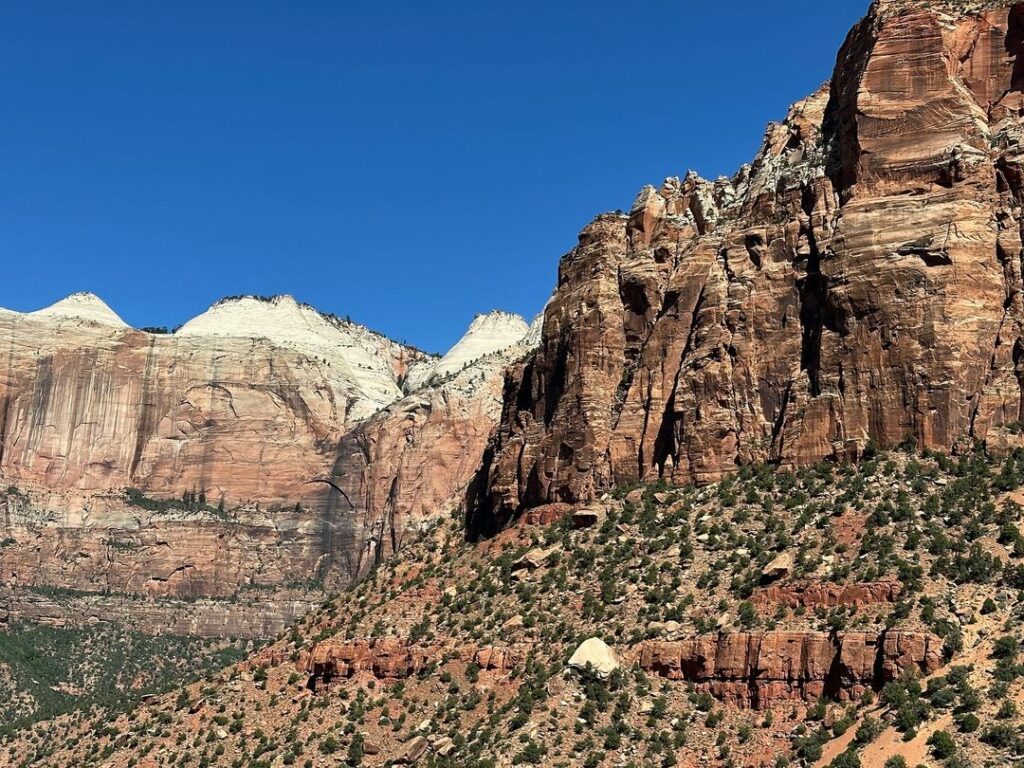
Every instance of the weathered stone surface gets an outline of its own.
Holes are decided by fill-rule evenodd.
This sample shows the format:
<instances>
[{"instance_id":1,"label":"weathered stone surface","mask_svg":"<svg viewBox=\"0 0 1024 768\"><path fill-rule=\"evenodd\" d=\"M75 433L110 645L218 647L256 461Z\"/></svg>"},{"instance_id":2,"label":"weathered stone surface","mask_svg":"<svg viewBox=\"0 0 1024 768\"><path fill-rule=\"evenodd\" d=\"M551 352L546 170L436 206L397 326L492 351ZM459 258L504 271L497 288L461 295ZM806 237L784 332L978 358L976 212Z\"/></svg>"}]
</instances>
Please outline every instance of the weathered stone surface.
<instances>
[{"instance_id":1,"label":"weathered stone surface","mask_svg":"<svg viewBox=\"0 0 1024 768\"><path fill-rule=\"evenodd\" d=\"M795 562L795 557L793 553L789 552L782 552L774 558L762 569L761 578L762 583L766 583L782 577L786 575L793 569Z\"/></svg>"},{"instance_id":2,"label":"weathered stone surface","mask_svg":"<svg viewBox=\"0 0 1024 768\"><path fill-rule=\"evenodd\" d=\"M562 549L561 544L557 543L547 548L535 548L530 550L524 554L513 563L511 567L511 574L513 578L522 578L531 572L540 568L548 562Z\"/></svg>"},{"instance_id":3,"label":"weathered stone surface","mask_svg":"<svg viewBox=\"0 0 1024 768\"><path fill-rule=\"evenodd\" d=\"M474 657L475 663L483 670L503 672L509 672L521 668L525 655L521 649L512 647L501 647L492 645L478 650Z\"/></svg>"},{"instance_id":4,"label":"weathered stone surface","mask_svg":"<svg viewBox=\"0 0 1024 768\"><path fill-rule=\"evenodd\" d=\"M538 525L543 526L548 525L563 519L574 512L571 504L557 503L545 504L527 511L523 517L522 522L527 525Z\"/></svg>"},{"instance_id":5,"label":"weathered stone surface","mask_svg":"<svg viewBox=\"0 0 1024 768\"><path fill-rule=\"evenodd\" d=\"M506 366L526 353L528 347L524 336L518 343L503 348L440 378L427 376L428 385L393 404L347 433L334 450L336 458L330 470L313 478L324 491L325 517L332 520L354 521L363 533L357 546L332 546L330 558L343 560L343 570L353 574L363 574L368 567L401 547L422 525L458 506L467 483L473 478L501 412L503 373Z\"/></svg>"},{"instance_id":6,"label":"weathered stone surface","mask_svg":"<svg viewBox=\"0 0 1024 768\"><path fill-rule=\"evenodd\" d=\"M614 651L599 638L589 638L578 647L569 660L569 666L580 671L591 669L598 677L605 679L620 667L620 663Z\"/></svg>"},{"instance_id":7,"label":"weathered stone surface","mask_svg":"<svg viewBox=\"0 0 1024 768\"><path fill-rule=\"evenodd\" d=\"M473 533L489 533L523 510L546 503L587 501L620 483L663 478L676 483L713 481L744 463L767 461L789 466L858 455L870 441L889 447L911 437L921 447L949 451L962 442L998 438L1022 417L1022 349L1021 206L1024 201L1020 117L1022 96L1018 57L1024 44L1024 16L1016 5L990 3L967 15L962 4L893 1L876 5L845 41L830 85L793 107L784 122L769 127L757 158L730 180L707 182L692 175L643 190L628 215L603 214L581 232L578 245L561 260L556 293L547 307L541 344L508 378L502 421L469 515Z\"/></svg>"},{"instance_id":8,"label":"weathered stone surface","mask_svg":"<svg viewBox=\"0 0 1024 768\"><path fill-rule=\"evenodd\" d=\"M324 315L289 298L225 300L171 335L132 330L95 296L82 294L35 313L0 312L0 341L6 348L0 371L0 487L15 489L0 492L1 581L8 585L154 597L229 597L246 590L305 584L345 584L414 535L419 526L451 510L474 473L499 413L504 365L525 353L529 329L521 319L503 313L481 316L449 356L432 358L347 321ZM185 493L199 500L186 509L161 507L155 501L181 498ZM294 616L282 594L283 611L262 623L271 628ZM257 622L231 611L240 620L231 634L248 634ZM414 370L425 383L410 395L401 389ZM139 489L147 498L143 506L125 498L126 488ZM179 613L155 610L178 626Z\"/></svg>"},{"instance_id":9,"label":"weathered stone surface","mask_svg":"<svg viewBox=\"0 0 1024 768\"><path fill-rule=\"evenodd\" d=\"M759 708L790 700L814 701L824 696L842 700L853 700L867 689L876 690L911 667L926 675L942 666L941 639L931 634L888 629L880 634L861 632L844 632L834 635L818 632L782 631L725 633L700 636L679 641L646 641L640 648L640 665L644 670L670 679L690 681L697 687L735 706Z\"/></svg>"},{"instance_id":10,"label":"weathered stone surface","mask_svg":"<svg viewBox=\"0 0 1024 768\"><path fill-rule=\"evenodd\" d=\"M421 671L441 657L439 649L431 647L419 647L409 643L408 639L396 637L385 637L380 639L347 641L336 639L326 640L317 644L309 651L302 654L297 663L298 669L309 674L308 688L315 691L327 688L337 679L350 677L363 673L382 679L398 679L408 677Z\"/></svg>"},{"instance_id":11,"label":"weathered stone surface","mask_svg":"<svg viewBox=\"0 0 1024 768\"><path fill-rule=\"evenodd\" d=\"M572 515L572 519L574 526L578 529L592 527L601 523L607 518L607 512L601 505L595 504L591 504L582 507L574 511Z\"/></svg>"},{"instance_id":12,"label":"weathered stone surface","mask_svg":"<svg viewBox=\"0 0 1024 768\"><path fill-rule=\"evenodd\" d=\"M59 628L79 628L99 622L109 622L149 634L166 634L215 638L270 638L276 636L318 604L309 596L285 590L261 596L249 595L244 602L210 599L139 598L120 594L71 594L47 595L27 589L0 588L0 629L6 623L27 622Z\"/></svg>"},{"instance_id":13,"label":"weathered stone surface","mask_svg":"<svg viewBox=\"0 0 1024 768\"><path fill-rule=\"evenodd\" d=\"M421 736L415 736L409 743L403 753L394 761L398 764L414 764L421 758L428 749L429 743L425 737Z\"/></svg>"}]
</instances>

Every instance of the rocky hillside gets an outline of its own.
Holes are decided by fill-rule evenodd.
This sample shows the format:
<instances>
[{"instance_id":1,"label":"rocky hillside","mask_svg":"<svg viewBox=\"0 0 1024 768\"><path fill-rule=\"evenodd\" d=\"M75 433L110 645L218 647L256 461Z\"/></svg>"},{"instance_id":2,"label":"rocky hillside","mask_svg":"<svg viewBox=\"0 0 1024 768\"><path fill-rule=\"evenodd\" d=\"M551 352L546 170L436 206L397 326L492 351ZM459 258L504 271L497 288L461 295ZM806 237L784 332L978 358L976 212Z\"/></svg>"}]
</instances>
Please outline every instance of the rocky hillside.
<instances>
[{"instance_id":1,"label":"rocky hillside","mask_svg":"<svg viewBox=\"0 0 1024 768\"><path fill-rule=\"evenodd\" d=\"M509 385L500 432L474 513L474 528L494 531L515 514L542 503L587 501L619 483L662 478L674 483L714 481L744 465L767 461L791 468L823 460L856 459L870 442L891 447L911 438L923 447L947 451L976 441L1016 446L1024 401L1021 215L1021 49L1024 44L1024 13L1016 3L890 0L876 3L843 44L831 83L792 108L784 122L770 126L756 159L732 178L706 181L693 174L642 190L629 214L601 215L581 233L578 246L561 260L557 290L546 310L540 351L519 366Z\"/></svg>"},{"instance_id":2,"label":"rocky hillside","mask_svg":"<svg viewBox=\"0 0 1024 768\"><path fill-rule=\"evenodd\" d=\"M0 763L21 766L470 766L832 766L1007 766L1024 754L1021 594L1024 589L1024 167L1022 163L1024 5L1006 2L877 0L843 45L832 80L768 128L758 156L731 179L672 178L641 191L629 213L600 215L560 263L557 288L536 328L500 312L476 319L465 339L437 360L285 300L229 300L170 336L132 331L93 298L77 297L37 314L0 316L11 340L2 386L2 584L16 584L8 614L77 626L163 607L162 625L281 631L271 644L238 665L135 706L79 711L18 731L0 743ZM342 591L286 629L325 585Z\"/></svg>"},{"instance_id":3,"label":"rocky hillside","mask_svg":"<svg viewBox=\"0 0 1024 768\"><path fill-rule=\"evenodd\" d=\"M586 506L551 505L533 511L486 543L468 543L460 518L447 519L375 570L366 581L325 605L246 662L122 714L74 715L24 730L0 747L0 763L16 766L372 766L416 763L437 766L763 766L1004 765L1023 748L1020 590L1024 587L1024 539L1020 530L1024 451L999 460L978 451L955 459L907 452L869 456L858 465L822 463L794 474L761 464L706 488L624 487Z\"/></svg>"},{"instance_id":4,"label":"rocky hillside","mask_svg":"<svg viewBox=\"0 0 1024 768\"><path fill-rule=\"evenodd\" d=\"M479 318L447 356L432 357L285 297L226 299L172 333L133 330L95 296L80 293L36 313L0 312L0 337L7 347L0 380L0 619L37 621L60 626L131 619L141 629L218 637L274 635L320 599L323 587L348 583L451 504L472 476L500 411L503 366L526 352L527 323L501 312Z\"/></svg>"}]
</instances>

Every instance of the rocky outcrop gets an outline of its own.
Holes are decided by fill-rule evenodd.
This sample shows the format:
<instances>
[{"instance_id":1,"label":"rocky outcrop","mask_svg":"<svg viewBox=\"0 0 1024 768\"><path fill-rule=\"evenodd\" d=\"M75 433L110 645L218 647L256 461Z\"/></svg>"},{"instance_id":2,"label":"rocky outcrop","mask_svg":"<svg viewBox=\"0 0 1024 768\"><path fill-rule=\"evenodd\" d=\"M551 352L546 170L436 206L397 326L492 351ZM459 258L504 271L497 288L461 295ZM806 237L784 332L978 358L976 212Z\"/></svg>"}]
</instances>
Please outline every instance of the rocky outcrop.
<instances>
[{"instance_id":1,"label":"rocky outcrop","mask_svg":"<svg viewBox=\"0 0 1024 768\"><path fill-rule=\"evenodd\" d=\"M437 643L430 645L417 644L406 637L390 636L381 638L348 640L333 638L316 643L311 649L300 654L295 664L298 670L309 675L307 686L312 691L330 690L332 683L359 675L367 675L380 679L403 679L423 672L449 658L469 660L483 672L506 673L521 670L527 654L524 647L515 645L503 646L491 645L483 647L442 645ZM262 663L279 664L283 659L263 656Z\"/></svg>"},{"instance_id":2,"label":"rocky outcrop","mask_svg":"<svg viewBox=\"0 0 1024 768\"><path fill-rule=\"evenodd\" d=\"M317 644L308 652L302 654L297 663L298 670L309 674L308 689L315 691L328 690L333 682L363 673L382 679L401 679L417 674L437 662L441 655L439 649L432 647L419 647L409 642L407 638L385 637L373 640L357 640L351 641L329 640Z\"/></svg>"},{"instance_id":3,"label":"rocky outcrop","mask_svg":"<svg viewBox=\"0 0 1024 768\"><path fill-rule=\"evenodd\" d=\"M867 690L878 690L910 668L926 676L943 665L942 639L927 633L893 629L880 632L852 631L832 634L809 631L775 631L708 634L676 641L648 640L626 654L646 672L670 679L689 682L733 706L759 708L793 700L814 701L824 697L842 701L854 700ZM390 636L381 638L346 640L337 637L325 640L302 652L296 663L298 670L309 675L307 687L314 691L329 690L334 682L364 674L380 679L403 679L423 672L449 658L471 659L481 671L505 673L519 671L526 657L525 649L517 646L447 647L441 644L420 645L404 637ZM606 678L621 666L617 653L598 638L590 638L578 647L567 663L571 668Z\"/></svg>"},{"instance_id":4,"label":"rocky outcrop","mask_svg":"<svg viewBox=\"0 0 1024 768\"><path fill-rule=\"evenodd\" d=\"M845 41L830 85L792 108L784 122L769 127L757 158L733 178L709 182L692 175L642 190L628 215L601 215L581 233L578 245L561 260L556 293L547 307L540 349L516 369L507 382L502 421L469 514L473 533L494 531L520 510L547 503L585 501L620 483L661 478L677 483L714 481L742 464L767 461L789 466L858 455L870 441L888 447L911 438L921 447L948 451L962 442L1003 439L1022 417L1024 343L1021 265L1021 206L1024 201L1020 122L1024 17L1018 5L905 2L878 2Z\"/></svg>"},{"instance_id":5,"label":"rocky outcrop","mask_svg":"<svg viewBox=\"0 0 1024 768\"><path fill-rule=\"evenodd\" d=\"M474 656L474 661L481 670L506 673L522 669L526 654L523 648L508 646L496 646L492 645L478 650Z\"/></svg>"},{"instance_id":6,"label":"rocky outcrop","mask_svg":"<svg viewBox=\"0 0 1024 768\"><path fill-rule=\"evenodd\" d=\"M790 585L777 585L756 590L750 599L754 604L760 606L784 605L793 608L801 607L808 608L858 607L896 602L902 590L900 582L882 581L849 584L845 585L830 583L810 583Z\"/></svg>"},{"instance_id":7,"label":"rocky outcrop","mask_svg":"<svg viewBox=\"0 0 1024 768\"><path fill-rule=\"evenodd\" d=\"M521 522L526 525L533 525L546 526L566 518L573 514L574 508L572 505L563 503L555 503L537 506L531 509L523 516Z\"/></svg>"},{"instance_id":8,"label":"rocky outcrop","mask_svg":"<svg viewBox=\"0 0 1024 768\"><path fill-rule=\"evenodd\" d=\"M761 708L792 700L816 701L823 696L843 701L855 700L867 689L877 690L911 667L923 674L932 673L943 664L941 638L925 633L888 629L880 634L865 632L843 632L832 635L819 632L782 631L726 633L700 636L682 641L647 641L640 648L640 666L646 671L674 680L684 680L726 702L739 707Z\"/></svg>"}]
</instances>

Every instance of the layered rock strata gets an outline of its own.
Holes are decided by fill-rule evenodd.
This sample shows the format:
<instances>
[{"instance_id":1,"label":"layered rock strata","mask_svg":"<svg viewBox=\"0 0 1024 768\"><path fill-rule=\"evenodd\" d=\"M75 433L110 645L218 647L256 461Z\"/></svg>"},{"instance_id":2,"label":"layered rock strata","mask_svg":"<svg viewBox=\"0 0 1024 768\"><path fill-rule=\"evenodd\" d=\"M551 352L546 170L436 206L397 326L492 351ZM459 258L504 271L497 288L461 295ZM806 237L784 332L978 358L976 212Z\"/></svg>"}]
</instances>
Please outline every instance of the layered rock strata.
<instances>
[{"instance_id":1,"label":"layered rock strata","mask_svg":"<svg viewBox=\"0 0 1024 768\"><path fill-rule=\"evenodd\" d=\"M262 639L275 637L317 605L319 595L288 591L266 595L253 594L237 600L203 598L186 600L172 599L153 599L114 594L79 594L57 590L37 590L2 587L0 591L0 627L24 622L59 628L80 628L102 622L120 625L145 634L191 636L209 638L229 638Z\"/></svg>"},{"instance_id":2,"label":"layered rock strata","mask_svg":"<svg viewBox=\"0 0 1024 768\"><path fill-rule=\"evenodd\" d=\"M251 589L311 589L348 583L456 503L476 468L499 414L504 366L528 350L530 329L522 319L502 312L481 316L447 356L432 357L285 297L228 299L171 334L133 330L94 295L78 294L36 313L0 312L0 340L6 355L0 366L0 490L0 573L13 616L36 615L32 589L50 588L98 596L123 594L153 598L233 598ZM295 617L282 593L282 610L261 623L224 611L233 634L247 634L257 625L274 628ZM181 613L173 602L153 609L178 627ZM219 620L199 617L196 626L212 626ZM59 613L73 620L73 603Z\"/></svg>"},{"instance_id":3,"label":"layered rock strata","mask_svg":"<svg viewBox=\"0 0 1024 768\"><path fill-rule=\"evenodd\" d=\"M807 608L860 607L876 604L895 603L902 591L902 584L894 581L881 581L841 585L833 583L811 583L788 585L776 585L756 590L751 598L753 604L762 606L783 605L792 608L802 607Z\"/></svg>"},{"instance_id":4,"label":"layered rock strata","mask_svg":"<svg viewBox=\"0 0 1024 768\"><path fill-rule=\"evenodd\" d=\"M296 663L297 670L308 675L307 687L314 691L330 690L331 685L341 680L360 675L367 675L380 679L402 679L421 673L448 658L459 658L476 664L482 672L511 673L521 669L527 654L523 647L489 645L481 648L466 646L450 647L439 644L427 645L414 643L407 637L388 636L383 638L349 640L333 639L318 643L300 655ZM273 664L282 663L280 658L267 658L265 662Z\"/></svg>"},{"instance_id":5,"label":"layered rock strata","mask_svg":"<svg viewBox=\"0 0 1024 768\"><path fill-rule=\"evenodd\" d=\"M541 347L507 381L503 419L470 515L476 533L495 530L520 510L547 503L586 501L616 484L661 478L677 483L714 481L743 464L768 461L788 467L857 456L870 444L892 446L905 441L946 452L973 440L1012 445L1024 410L1021 208L1024 201L1021 132L1024 13L1019 5L906 2L878 2L842 46L832 81L769 128L756 159L732 178L710 182L692 175L642 190L629 214L601 215L581 233L578 245L561 260L556 292L546 309Z\"/></svg>"},{"instance_id":6,"label":"layered rock strata","mask_svg":"<svg viewBox=\"0 0 1024 768\"><path fill-rule=\"evenodd\" d=\"M726 702L739 707L761 708L792 700L815 701L823 697L843 701L855 700L867 689L876 690L910 668L927 675L942 666L942 639L926 633L888 629L880 634L867 632L843 632L832 635L818 632L780 631L723 633L678 641L646 641L640 649L640 665L644 670L669 679L693 682L698 690L706 691Z\"/></svg>"}]
</instances>

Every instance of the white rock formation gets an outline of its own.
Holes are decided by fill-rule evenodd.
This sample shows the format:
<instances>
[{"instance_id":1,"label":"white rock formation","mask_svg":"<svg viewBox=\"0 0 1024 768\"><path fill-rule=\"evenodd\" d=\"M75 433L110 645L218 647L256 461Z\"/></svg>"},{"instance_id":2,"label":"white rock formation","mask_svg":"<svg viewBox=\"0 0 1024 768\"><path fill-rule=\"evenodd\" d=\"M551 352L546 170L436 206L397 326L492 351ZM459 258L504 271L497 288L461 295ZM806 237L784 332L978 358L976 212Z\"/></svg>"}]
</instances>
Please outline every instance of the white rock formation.
<instances>
[{"instance_id":1,"label":"white rock formation","mask_svg":"<svg viewBox=\"0 0 1024 768\"><path fill-rule=\"evenodd\" d=\"M484 357L510 349L524 342L530 332L530 327L521 316L499 311L493 311L475 318L464 335L440 360L421 363L411 371L406 384L406 391L413 391L426 384L439 381L459 372Z\"/></svg>"},{"instance_id":2,"label":"white rock formation","mask_svg":"<svg viewBox=\"0 0 1024 768\"><path fill-rule=\"evenodd\" d=\"M308 305L300 304L292 296L280 296L268 299L247 296L223 300L184 325L174 335L179 338L217 337L265 338L276 346L289 348L320 360L331 369L332 377L350 383L352 404L349 415L350 421L360 421L403 396L398 381L410 360L409 349L360 325L323 314Z\"/></svg>"},{"instance_id":3,"label":"white rock formation","mask_svg":"<svg viewBox=\"0 0 1024 768\"><path fill-rule=\"evenodd\" d=\"M574 653L568 662L570 667L581 671L586 669L589 665L599 678L605 679L621 666L613 650L599 638L593 637L583 642Z\"/></svg>"},{"instance_id":4,"label":"white rock formation","mask_svg":"<svg viewBox=\"0 0 1024 768\"><path fill-rule=\"evenodd\" d=\"M49 319L62 323L67 321L109 326L124 329L129 327L110 307L97 296L87 292L80 292L71 295L43 309L28 313L29 316L40 319Z\"/></svg>"}]
</instances>

